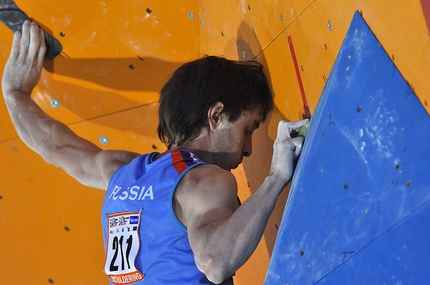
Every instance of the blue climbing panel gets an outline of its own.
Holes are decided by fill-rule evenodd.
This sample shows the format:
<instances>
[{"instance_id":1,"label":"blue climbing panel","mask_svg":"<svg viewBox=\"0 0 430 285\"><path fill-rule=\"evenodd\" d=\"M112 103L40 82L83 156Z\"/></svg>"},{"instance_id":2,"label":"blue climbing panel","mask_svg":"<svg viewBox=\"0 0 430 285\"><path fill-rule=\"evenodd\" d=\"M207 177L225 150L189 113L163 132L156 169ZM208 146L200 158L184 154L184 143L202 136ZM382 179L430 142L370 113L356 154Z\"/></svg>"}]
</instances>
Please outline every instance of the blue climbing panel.
<instances>
[{"instance_id":1,"label":"blue climbing panel","mask_svg":"<svg viewBox=\"0 0 430 285\"><path fill-rule=\"evenodd\" d=\"M430 274L430 118L411 88L396 68L360 15L356 12L313 116L309 132L292 183L290 196L286 206L266 278L266 284L429 284Z\"/></svg>"}]
</instances>

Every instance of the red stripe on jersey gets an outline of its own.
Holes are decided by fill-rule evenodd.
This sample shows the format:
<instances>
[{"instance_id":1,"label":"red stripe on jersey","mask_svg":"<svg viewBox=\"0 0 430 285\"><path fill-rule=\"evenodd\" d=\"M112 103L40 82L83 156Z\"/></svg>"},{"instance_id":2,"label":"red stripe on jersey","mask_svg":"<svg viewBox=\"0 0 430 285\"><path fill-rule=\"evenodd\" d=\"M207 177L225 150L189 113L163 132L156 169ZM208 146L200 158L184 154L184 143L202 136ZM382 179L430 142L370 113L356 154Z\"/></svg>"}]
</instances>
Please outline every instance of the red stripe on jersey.
<instances>
[{"instance_id":1,"label":"red stripe on jersey","mask_svg":"<svg viewBox=\"0 0 430 285\"><path fill-rule=\"evenodd\" d=\"M184 159L180 151L178 150L176 151L171 152L172 160L172 164L178 173L179 174L180 174L189 166L183 161Z\"/></svg>"}]
</instances>

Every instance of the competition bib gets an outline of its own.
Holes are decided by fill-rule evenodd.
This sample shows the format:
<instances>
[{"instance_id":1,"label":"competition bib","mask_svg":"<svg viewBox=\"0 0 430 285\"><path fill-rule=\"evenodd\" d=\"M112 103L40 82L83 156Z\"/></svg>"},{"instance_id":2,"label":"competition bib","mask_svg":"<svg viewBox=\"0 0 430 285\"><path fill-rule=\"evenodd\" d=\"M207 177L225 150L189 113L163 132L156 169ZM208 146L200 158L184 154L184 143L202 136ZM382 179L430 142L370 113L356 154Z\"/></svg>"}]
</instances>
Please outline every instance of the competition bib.
<instances>
[{"instance_id":1,"label":"competition bib","mask_svg":"<svg viewBox=\"0 0 430 285\"><path fill-rule=\"evenodd\" d=\"M111 215L108 216L108 237L106 253L106 260L104 268L105 272L115 285L130 284L140 281L144 279L144 275L136 269L135 262L139 249L139 236L140 212L124 212Z\"/></svg>"}]
</instances>

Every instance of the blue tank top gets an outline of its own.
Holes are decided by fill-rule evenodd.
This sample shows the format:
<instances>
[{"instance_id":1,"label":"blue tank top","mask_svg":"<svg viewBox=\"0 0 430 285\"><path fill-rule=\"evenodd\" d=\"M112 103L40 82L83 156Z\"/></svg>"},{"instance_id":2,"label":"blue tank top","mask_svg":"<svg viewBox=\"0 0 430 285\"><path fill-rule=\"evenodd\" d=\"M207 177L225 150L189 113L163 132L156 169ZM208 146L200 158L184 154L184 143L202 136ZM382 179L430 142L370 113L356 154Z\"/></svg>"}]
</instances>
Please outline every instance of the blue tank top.
<instances>
[{"instance_id":1,"label":"blue tank top","mask_svg":"<svg viewBox=\"0 0 430 285\"><path fill-rule=\"evenodd\" d=\"M191 169L205 163L189 152L178 150L167 154L154 161L154 156L159 153L146 154L136 158L130 163L119 168L112 177L108 187L102 209L102 223L104 235L106 255L105 272L110 278L110 284L186 285L195 284L212 284L196 267L187 234L187 230L176 217L173 210L173 195L178 184L184 175ZM233 284L231 277L222 284Z\"/></svg>"}]
</instances>

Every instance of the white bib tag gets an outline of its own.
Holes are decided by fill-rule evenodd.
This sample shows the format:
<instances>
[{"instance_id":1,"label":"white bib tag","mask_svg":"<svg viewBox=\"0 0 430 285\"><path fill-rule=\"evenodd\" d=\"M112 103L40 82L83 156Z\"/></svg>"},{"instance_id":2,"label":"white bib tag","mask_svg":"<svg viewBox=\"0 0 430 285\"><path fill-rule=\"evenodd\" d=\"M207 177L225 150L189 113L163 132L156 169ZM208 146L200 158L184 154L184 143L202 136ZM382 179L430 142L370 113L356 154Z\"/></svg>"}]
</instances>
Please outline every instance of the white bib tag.
<instances>
[{"instance_id":1,"label":"white bib tag","mask_svg":"<svg viewBox=\"0 0 430 285\"><path fill-rule=\"evenodd\" d=\"M135 261L138 254L140 241L139 236L140 212L124 212L111 215L108 216L108 239L106 253L106 260L104 268L105 272L115 285L130 284L140 281L144 279L144 275L135 268Z\"/></svg>"}]
</instances>

